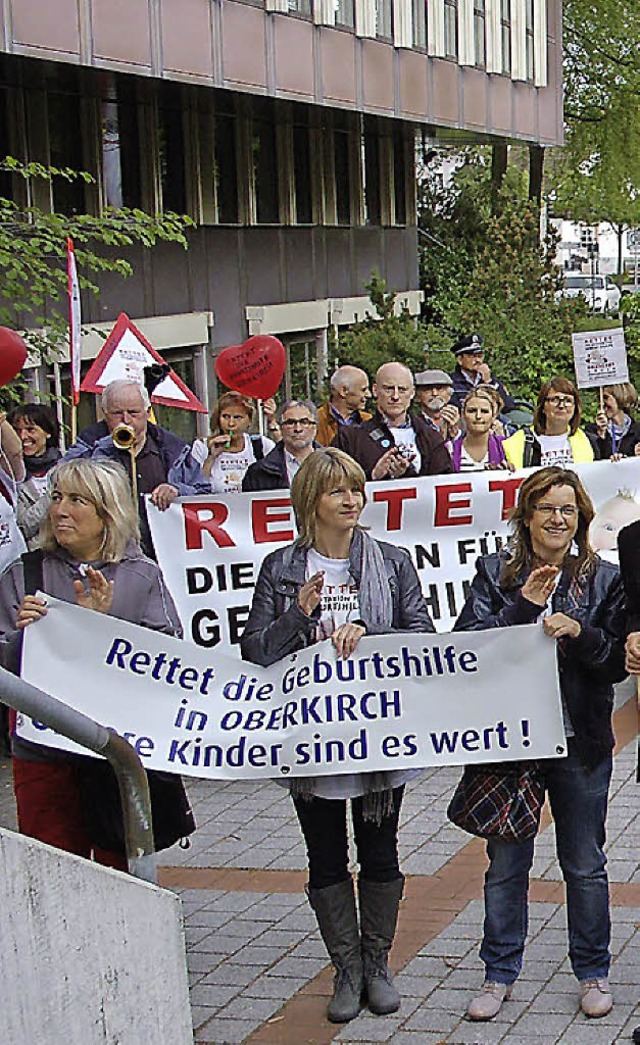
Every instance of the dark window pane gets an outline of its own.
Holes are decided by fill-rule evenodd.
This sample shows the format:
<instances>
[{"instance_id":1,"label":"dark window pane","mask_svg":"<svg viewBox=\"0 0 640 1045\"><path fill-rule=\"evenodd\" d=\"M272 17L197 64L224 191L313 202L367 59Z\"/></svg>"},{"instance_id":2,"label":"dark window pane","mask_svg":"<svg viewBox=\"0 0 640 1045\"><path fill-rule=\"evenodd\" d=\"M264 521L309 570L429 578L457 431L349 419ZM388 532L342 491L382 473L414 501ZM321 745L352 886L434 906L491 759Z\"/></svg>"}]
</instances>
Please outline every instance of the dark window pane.
<instances>
[{"instance_id":1,"label":"dark window pane","mask_svg":"<svg viewBox=\"0 0 640 1045\"><path fill-rule=\"evenodd\" d=\"M293 126L293 152L295 195L295 222L301 224L311 224L313 219L312 204L310 147L310 138L308 126Z\"/></svg>"},{"instance_id":2,"label":"dark window pane","mask_svg":"<svg viewBox=\"0 0 640 1045\"><path fill-rule=\"evenodd\" d=\"M367 130L364 135L364 184L365 220L367 224L380 224L381 218L380 183L380 162L379 139L378 134Z\"/></svg>"},{"instance_id":3,"label":"dark window pane","mask_svg":"<svg viewBox=\"0 0 640 1045\"><path fill-rule=\"evenodd\" d=\"M102 102L102 145L105 198L108 205L118 207L141 207L141 181L140 177L138 119L134 92L131 85L121 82L114 91L108 84Z\"/></svg>"},{"instance_id":4,"label":"dark window pane","mask_svg":"<svg viewBox=\"0 0 640 1045\"><path fill-rule=\"evenodd\" d=\"M82 132L80 112L80 101L77 96L69 94L49 93L47 99L50 161L52 166L80 171L84 169L82 149ZM67 180L57 176L53 181L53 195L54 209L58 212L65 214L83 213L86 209L84 189L84 182L80 179Z\"/></svg>"},{"instance_id":5,"label":"dark window pane","mask_svg":"<svg viewBox=\"0 0 640 1045\"><path fill-rule=\"evenodd\" d=\"M311 17L311 0L288 0L288 8L289 12L296 13L307 17Z\"/></svg>"},{"instance_id":6,"label":"dark window pane","mask_svg":"<svg viewBox=\"0 0 640 1045\"><path fill-rule=\"evenodd\" d=\"M275 124L272 118L268 119L253 118L252 127L252 143L254 178L256 201L256 219L259 224L277 224L279 220L279 200L277 166L276 135Z\"/></svg>"},{"instance_id":7,"label":"dark window pane","mask_svg":"<svg viewBox=\"0 0 640 1045\"><path fill-rule=\"evenodd\" d=\"M502 69L503 73L511 73L511 5L510 0L501 0L501 25L502 47Z\"/></svg>"},{"instance_id":8,"label":"dark window pane","mask_svg":"<svg viewBox=\"0 0 640 1045\"><path fill-rule=\"evenodd\" d=\"M391 39L393 30L392 19L392 4L391 0L375 0L376 18L376 36Z\"/></svg>"},{"instance_id":9,"label":"dark window pane","mask_svg":"<svg viewBox=\"0 0 640 1045\"><path fill-rule=\"evenodd\" d=\"M184 145L183 116L179 89L170 88L162 92L158 109L158 126L160 173L163 211L185 212L187 208L184 158L185 154Z\"/></svg>"},{"instance_id":10,"label":"dark window pane","mask_svg":"<svg viewBox=\"0 0 640 1045\"><path fill-rule=\"evenodd\" d=\"M480 67L484 67L486 63L485 28L485 0L474 0L474 35L475 57L475 64Z\"/></svg>"},{"instance_id":11,"label":"dark window pane","mask_svg":"<svg viewBox=\"0 0 640 1045\"><path fill-rule=\"evenodd\" d=\"M7 106L8 100L6 88L0 92L0 161L11 154L7 113ZM0 171L0 197L7 199L12 199L12 185L11 176L8 172Z\"/></svg>"},{"instance_id":12,"label":"dark window pane","mask_svg":"<svg viewBox=\"0 0 640 1045\"><path fill-rule=\"evenodd\" d=\"M349 225L351 221L350 182L350 137L349 132L334 129L335 195L336 193L336 201L337 223L341 225Z\"/></svg>"},{"instance_id":13,"label":"dark window pane","mask_svg":"<svg viewBox=\"0 0 640 1045\"><path fill-rule=\"evenodd\" d=\"M354 0L335 0L336 10L336 25L347 27L353 29L355 23L354 4Z\"/></svg>"},{"instance_id":14,"label":"dark window pane","mask_svg":"<svg viewBox=\"0 0 640 1045\"><path fill-rule=\"evenodd\" d=\"M196 436L197 415L194 411L152 404L158 424L167 429L190 444ZM162 355L189 388L195 392L195 378L193 357L174 358L171 351ZM175 351L185 351L183 348Z\"/></svg>"},{"instance_id":15,"label":"dark window pane","mask_svg":"<svg viewBox=\"0 0 640 1045\"><path fill-rule=\"evenodd\" d=\"M415 48L426 49L427 45L426 5L426 0L412 0L413 26L413 44Z\"/></svg>"},{"instance_id":16,"label":"dark window pane","mask_svg":"<svg viewBox=\"0 0 640 1045\"><path fill-rule=\"evenodd\" d=\"M445 55L448 57L456 58L458 54L458 35L457 12L457 0L445 0L444 17Z\"/></svg>"},{"instance_id":17,"label":"dark window pane","mask_svg":"<svg viewBox=\"0 0 640 1045\"><path fill-rule=\"evenodd\" d=\"M394 166L394 189L395 211L395 225L406 225L407 219L406 178L406 158L404 137L397 132L394 136L393 158Z\"/></svg>"},{"instance_id":18,"label":"dark window pane","mask_svg":"<svg viewBox=\"0 0 640 1045\"><path fill-rule=\"evenodd\" d=\"M215 160L215 180L219 222L235 224L239 221L237 183L236 124L235 118L230 116L217 114L215 120L214 140Z\"/></svg>"}]
</instances>

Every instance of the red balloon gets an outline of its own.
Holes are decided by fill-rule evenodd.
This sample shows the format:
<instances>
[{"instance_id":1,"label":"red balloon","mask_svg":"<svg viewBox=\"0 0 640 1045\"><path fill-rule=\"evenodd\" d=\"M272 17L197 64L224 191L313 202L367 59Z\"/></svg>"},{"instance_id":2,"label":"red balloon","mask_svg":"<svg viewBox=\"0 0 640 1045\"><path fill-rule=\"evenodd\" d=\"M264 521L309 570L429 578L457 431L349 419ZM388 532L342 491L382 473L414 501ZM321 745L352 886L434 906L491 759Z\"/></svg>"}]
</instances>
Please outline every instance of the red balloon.
<instances>
[{"instance_id":1,"label":"red balloon","mask_svg":"<svg viewBox=\"0 0 640 1045\"><path fill-rule=\"evenodd\" d=\"M286 366L286 354L283 344L276 338L270 335L254 335L241 345L225 347L215 359L215 371L218 377L228 388L256 399L266 399L274 395L280 385Z\"/></svg>"},{"instance_id":2,"label":"red balloon","mask_svg":"<svg viewBox=\"0 0 640 1045\"><path fill-rule=\"evenodd\" d=\"M24 340L14 331L8 328L0 327L0 388L8 385L22 369L26 361L27 355L27 350Z\"/></svg>"}]
</instances>

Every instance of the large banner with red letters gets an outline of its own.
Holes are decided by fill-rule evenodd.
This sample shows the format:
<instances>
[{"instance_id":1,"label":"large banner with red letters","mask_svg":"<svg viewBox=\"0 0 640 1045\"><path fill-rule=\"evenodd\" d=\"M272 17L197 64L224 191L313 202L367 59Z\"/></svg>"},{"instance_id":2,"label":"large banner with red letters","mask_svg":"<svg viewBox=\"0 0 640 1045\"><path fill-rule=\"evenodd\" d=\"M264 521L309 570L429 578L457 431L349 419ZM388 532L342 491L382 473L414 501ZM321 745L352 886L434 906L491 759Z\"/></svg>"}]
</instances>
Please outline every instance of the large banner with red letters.
<instances>
[{"instance_id":1,"label":"large banner with red letters","mask_svg":"<svg viewBox=\"0 0 640 1045\"><path fill-rule=\"evenodd\" d=\"M266 554L295 539L296 531L288 490L261 494L216 495L179 499L164 513L148 503L150 526L159 561L183 622L185 638L205 648L236 647L248 614L260 565ZM449 631L463 606L474 571L476 558L503 548L508 534L508 516L516 501L518 488L528 472L487 471L476 473L367 484L367 503L361 521L375 538L407 548L416 566L431 615L439 632ZM600 462L576 467L598 510L592 529L592 542L604 557L616 559L617 530L640 516L640 457L616 462Z\"/></svg>"}]
</instances>

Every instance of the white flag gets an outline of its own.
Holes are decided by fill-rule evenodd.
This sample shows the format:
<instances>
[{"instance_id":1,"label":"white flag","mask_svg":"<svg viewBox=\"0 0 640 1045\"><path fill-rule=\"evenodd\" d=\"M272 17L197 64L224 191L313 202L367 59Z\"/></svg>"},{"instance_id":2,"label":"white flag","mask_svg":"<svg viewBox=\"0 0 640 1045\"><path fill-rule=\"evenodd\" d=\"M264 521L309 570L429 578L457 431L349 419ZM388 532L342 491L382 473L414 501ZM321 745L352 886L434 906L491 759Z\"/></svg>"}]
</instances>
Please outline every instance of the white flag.
<instances>
[{"instance_id":1,"label":"white flag","mask_svg":"<svg viewBox=\"0 0 640 1045\"><path fill-rule=\"evenodd\" d=\"M67 241L67 265L69 312L71 377L73 402L76 406L80 400L81 358L81 310L80 291L77 274L73 240L68 236Z\"/></svg>"}]
</instances>

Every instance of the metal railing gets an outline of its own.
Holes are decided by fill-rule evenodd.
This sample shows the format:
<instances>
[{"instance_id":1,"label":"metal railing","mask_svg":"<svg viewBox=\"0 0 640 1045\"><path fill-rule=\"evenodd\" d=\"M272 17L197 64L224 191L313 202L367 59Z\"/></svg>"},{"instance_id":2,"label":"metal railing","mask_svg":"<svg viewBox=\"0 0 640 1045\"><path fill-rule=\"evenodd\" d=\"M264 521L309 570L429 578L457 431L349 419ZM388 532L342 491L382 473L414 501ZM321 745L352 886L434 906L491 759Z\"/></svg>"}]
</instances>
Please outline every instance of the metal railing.
<instances>
[{"instance_id":1,"label":"metal railing","mask_svg":"<svg viewBox=\"0 0 640 1045\"><path fill-rule=\"evenodd\" d=\"M139 878L157 884L156 857L152 827L149 788L146 773L139 757L133 748L123 737L40 690L4 669L0 667L0 701L41 723L80 745L106 758L112 766L117 778L123 811L125 847L129 872Z\"/></svg>"}]
</instances>

